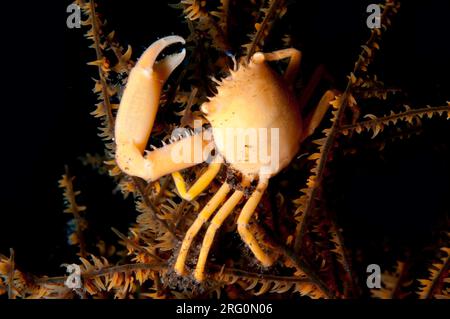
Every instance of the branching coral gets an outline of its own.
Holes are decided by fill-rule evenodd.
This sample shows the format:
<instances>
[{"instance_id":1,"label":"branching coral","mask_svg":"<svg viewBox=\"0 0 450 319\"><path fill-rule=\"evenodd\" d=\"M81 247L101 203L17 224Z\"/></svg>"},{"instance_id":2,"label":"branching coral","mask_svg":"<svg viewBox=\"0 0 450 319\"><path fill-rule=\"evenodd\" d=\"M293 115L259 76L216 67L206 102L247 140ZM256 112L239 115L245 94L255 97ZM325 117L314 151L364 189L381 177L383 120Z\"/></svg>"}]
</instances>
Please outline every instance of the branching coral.
<instances>
[{"instance_id":1,"label":"branching coral","mask_svg":"<svg viewBox=\"0 0 450 319\"><path fill-rule=\"evenodd\" d=\"M95 1L77 0L83 12L86 36L95 52L94 61L87 63L96 68L93 92L97 97L97 104L91 114L100 120L100 137L105 143L104 155L85 155L81 160L103 174L108 171L113 182L125 197L133 197L137 217L126 235L112 229L124 248L107 257L93 254L95 243L87 243L83 232L86 228L85 207L78 204L71 176L67 169L60 182L66 203L66 212L73 214L73 228L69 235L69 242L79 246L81 288L72 289L65 284L69 276L41 277L25 274L17 269L12 251L10 257L0 256L0 293L12 298L176 298L219 297L226 293L229 298L269 295L274 298L289 298L293 295L315 298L352 298L368 292L357 270L356 262L346 246L345 233L338 224L335 211L327 203L324 186L332 171L330 167L341 143L368 132L372 138L388 138L386 131L404 124L417 126L423 120L438 116L442 121L450 119L450 103L444 100L440 106L418 108L406 106L400 112L398 103L389 99L398 89L386 88L376 75L371 74L372 63L380 48L381 39L400 7L396 1L387 1L382 7L381 28L371 30L344 88L332 103L331 117L325 120L322 138L315 134L308 147L315 150L308 154L310 172L305 183L297 180L295 186L302 193L288 194L268 194L257 209L257 218L250 224L259 241L278 260L272 268L262 268L246 248L234 239L235 221L226 222L220 237L221 248L208 263L209 272L206 282L199 284L191 276L179 277L173 269L180 243L199 211L218 190L222 181L229 177L222 170L209 189L191 202L180 199L173 181L167 176L150 183L122 173L115 162L114 124L119 101L129 72L133 66L131 45L126 48L118 44L115 32L110 30L98 13ZM177 77L166 86L160 101L161 105L175 105L177 109L165 108L152 133L152 144L159 145L167 141L173 128L192 126L194 120L199 118L198 106L216 89L209 76L223 76L235 56L249 58L254 52L265 49L272 33L289 11L288 2L280 0L243 1L243 11L252 13L244 34L235 35L236 20L233 16L239 8L235 1L205 1L183 0L173 6L184 15L189 32L186 45L191 57ZM383 289L369 291L376 298L448 298L449 251L447 238L441 244L443 252L419 281L413 281L419 272L413 272L408 261L399 261L393 272L385 271L382 276ZM387 115L378 114L367 107L367 100L386 105ZM182 173L189 183L202 174L204 165ZM284 46L291 46L292 40L282 29ZM301 153L291 166L300 166L304 161ZM191 267L197 262L192 256L186 262Z\"/></svg>"},{"instance_id":2,"label":"branching coral","mask_svg":"<svg viewBox=\"0 0 450 319\"><path fill-rule=\"evenodd\" d=\"M450 250L447 246L441 249L445 255L444 257L440 258L439 262L433 263L428 270L430 277L426 279L419 279L421 286L419 289L418 294L420 299L438 298L439 299L448 299L450 290L449 285L450 279L449 281L450 268L449 270Z\"/></svg>"},{"instance_id":3,"label":"branching coral","mask_svg":"<svg viewBox=\"0 0 450 319\"><path fill-rule=\"evenodd\" d=\"M67 207L63 212L72 214L74 217L69 223L71 229L71 232L68 237L69 243L72 245L79 245L80 252L79 253L80 257L86 257L86 250L84 236L83 231L87 228L86 221L82 216L82 213L86 210L86 206L79 206L76 201L76 196L80 194L80 191L75 191L73 186L73 182L74 178L69 175L68 169L66 166L66 172L62 178L59 182L59 186L64 189L63 197Z\"/></svg>"}]
</instances>

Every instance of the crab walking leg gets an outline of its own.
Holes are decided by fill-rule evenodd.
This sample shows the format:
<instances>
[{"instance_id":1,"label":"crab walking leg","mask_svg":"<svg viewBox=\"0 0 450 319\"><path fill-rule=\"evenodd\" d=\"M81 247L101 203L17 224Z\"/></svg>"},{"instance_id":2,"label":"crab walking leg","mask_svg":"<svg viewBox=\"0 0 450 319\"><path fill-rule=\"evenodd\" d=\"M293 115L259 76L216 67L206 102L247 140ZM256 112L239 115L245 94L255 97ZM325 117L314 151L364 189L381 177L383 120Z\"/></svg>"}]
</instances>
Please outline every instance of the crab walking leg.
<instances>
[{"instance_id":1,"label":"crab walking leg","mask_svg":"<svg viewBox=\"0 0 450 319\"><path fill-rule=\"evenodd\" d=\"M255 237L251 233L248 227L249 222L257 206L260 201L263 194L268 185L268 178L261 178L257 186L257 187L248 200L244 206L238 218L237 225L238 231L241 237L251 250L255 256L263 265L267 267L272 265L273 261L261 248L258 243Z\"/></svg>"},{"instance_id":2,"label":"crab walking leg","mask_svg":"<svg viewBox=\"0 0 450 319\"><path fill-rule=\"evenodd\" d=\"M326 83L330 84L333 82L333 78L331 76L328 72L323 64L317 66L308 80L305 87L303 88L298 96L299 108L301 110L303 110L307 104L311 99L312 96L317 89L318 85L323 81Z\"/></svg>"},{"instance_id":3,"label":"crab walking leg","mask_svg":"<svg viewBox=\"0 0 450 319\"><path fill-rule=\"evenodd\" d=\"M292 48L288 48L286 49L279 50L268 53L263 53L259 52L255 53L254 57L257 61L261 59L257 54L263 54L264 59L268 61L275 61L284 59L289 57L289 62L286 70L284 74L284 78L290 85L294 80L298 72L300 66L302 54L299 50Z\"/></svg>"},{"instance_id":4,"label":"crab walking leg","mask_svg":"<svg viewBox=\"0 0 450 319\"><path fill-rule=\"evenodd\" d=\"M215 236L216 231L220 228L225 219L230 215L235 207L239 202L243 196L243 192L237 189L231 196L224 204L219 210L211 221L210 225L207 230L201 248L197 264L194 274L195 279L200 282L204 280L204 274L205 266L209 252Z\"/></svg>"},{"instance_id":5,"label":"crab walking leg","mask_svg":"<svg viewBox=\"0 0 450 319\"><path fill-rule=\"evenodd\" d=\"M219 172L223 161L221 157L210 163L207 169L190 188L188 192L186 189L186 184L180 172L175 172L171 174L173 178L177 189L179 193L182 198L189 201L193 199L199 195L211 182Z\"/></svg>"},{"instance_id":6,"label":"crab walking leg","mask_svg":"<svg viewBox=\"0 0 450 319\"><path fill-rule=\"evenodd\" d=\"M174 268L176 272L180 275L185 274L185 262L191 245L193 240L203 225L210 217L213 213L223 201L230 190L230 184L224 183L221 187L205 206L199 214L196 219L187 232L181 246Z\"/></svg>"},{"instance_id":7,"label":"crab walking leg","mask_svg":"<svg viewBox=\"0 0 450 319\"><path fill-rule=\"evenodd\" d=\"M175 43L185 43L184 39L178 36L168 36L155 42L146 50L130 73L127 85L120 103L115 125L116 159L118 166L126 173L133 176L138 176L149 181L153 181L164 175L197 164L192 161L177 162L172 156L172 149L184 142L185 146L198 145L204 146L200 136L192 136L151 152L145 158L143 154L151 132L158 108L162 87L172 71L182 62L185 56L185 49L180 53L168 56L157 63L156 58L164 48Z\"/></svg>"},{"instance_id":8,"label":"crab walking leg","mask_svg":"<svg viewBox=\"0 0 450 319\"><path fill-rule=\"evenodd\" d=\"M327 111L331 105L330 103L334 100L336 96L336 92L332 90L327 90L324 94L314 110L307 117L304 122L304 126L305 128L303 138L304 139L313 134L315 130L320 124Z\"/></svg>"}]
</instances>

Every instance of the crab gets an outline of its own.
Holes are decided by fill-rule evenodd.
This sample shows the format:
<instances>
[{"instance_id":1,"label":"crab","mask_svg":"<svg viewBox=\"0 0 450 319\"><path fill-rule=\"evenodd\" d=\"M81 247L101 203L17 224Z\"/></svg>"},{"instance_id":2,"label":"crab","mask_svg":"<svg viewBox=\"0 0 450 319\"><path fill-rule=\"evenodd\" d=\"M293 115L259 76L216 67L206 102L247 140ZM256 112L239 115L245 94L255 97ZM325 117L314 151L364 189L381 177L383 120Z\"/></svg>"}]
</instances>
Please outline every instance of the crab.
<instances>
[{"instance_id":1,"label":"crab","mask_svg":"<svg viewBox=\"0 0 450 319\"><path fill-rule=\"evenodd\" d=\"M174 265L175 271L180 275L187 275L186 260L192 243L204 224L210 221L205 234L193 275L198 282L204 281L207 260L216 232L244 197L245 203L237 219L237 232L259 262L265 267L271 266L275 260L259 243L249 228L249 223L268 185L270 178L277 174L289 164L297 154L304 139L313 133L320 123L335 96L335 91L327 90L313 111L306 117L302 116L301 103L294 94L293 83L298 72L302 54L297 49L289 48L268 53L256 52L248 59L235 60L229 76L218 82L217 93L201 105L200 109L209 126L210 140L205 137L204 131L187 135L153 151L145 151L159 106L161 92L164 84L172 72L183 60L186 54L186 49L156 61L161 52L167 47L177 43L185 44L185 40L179 36L174 35L162 38L153 43L142 55L130 73L120 104L115 125L116 161L120 169L126 174L139 177L149 182L155 181L165 175L172 174L178 194L184 199L191 201L204 191L214 179L223 165L239 181L236 186L227 179L202 209L186 233ZM188 189L180 171L207 161L209 166ZM278 74L267 62L289 59L286 69L282 75ZM256 131L256 138L246 138L241 149L231 142L242 138L242 129ZM199 159L193 150L201 150L204 155ZM263 158L252 156L264 152ZM237 152L239 156L233 156L233 152ZM267 131L272 132L267 138Z\"/></svg>"}]
</instances>

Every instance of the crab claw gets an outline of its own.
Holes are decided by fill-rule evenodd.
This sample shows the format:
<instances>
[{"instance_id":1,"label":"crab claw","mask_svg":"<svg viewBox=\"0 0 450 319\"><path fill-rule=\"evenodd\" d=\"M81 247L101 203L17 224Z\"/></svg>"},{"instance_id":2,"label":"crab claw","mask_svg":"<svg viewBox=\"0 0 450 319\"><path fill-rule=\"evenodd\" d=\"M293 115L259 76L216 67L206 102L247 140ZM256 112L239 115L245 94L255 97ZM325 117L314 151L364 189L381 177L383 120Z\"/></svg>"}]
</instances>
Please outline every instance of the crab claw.
<instances>
[{"instance_id":1,"label":"crab claw","mask_svg":"<svg viewBox=\"0 0 450 319\"><path fill-rule=\"evenodd\" d=\"M133 176L138 176L147 180L151 180L156 178L152 168L152 162L144 158L143 154L150 135L159 105L160 96L163 85L171 73L183 60L186 53L184 49L179 53L168 56L156 63L156 59L161 52L167 47L175 43L180 43L184 44L185 40L179 36L168 36L156 41L145 51L129 74L128 82L122 97L116 120L115 126L116 160L119 167L126 173Z\"/></svg>"}]
</instances>

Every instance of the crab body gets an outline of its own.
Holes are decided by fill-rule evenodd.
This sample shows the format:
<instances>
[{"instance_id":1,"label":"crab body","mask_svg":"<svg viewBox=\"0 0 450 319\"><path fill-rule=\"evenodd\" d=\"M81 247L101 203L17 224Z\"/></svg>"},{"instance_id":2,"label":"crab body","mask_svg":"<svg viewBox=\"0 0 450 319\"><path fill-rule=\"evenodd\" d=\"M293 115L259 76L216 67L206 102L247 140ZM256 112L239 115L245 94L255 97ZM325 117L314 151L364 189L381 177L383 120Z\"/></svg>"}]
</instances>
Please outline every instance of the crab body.
<instances>
[{"instance_id":1,"label":"crab body","mask_svg":"<svg viewBox=\"0 0 450 319\"><path fill-rule=\"evenodd\" d=\"M276 174L289 163L298 151L302 134L302 121L296 97L284 79L270 68L261 56L256 55L248 64L241 63L239 67L220 83L217 94L207 102L203 104L201 108L212 127L216 149L233 168L245 175L255 177L264 174L271 176ZM247 133L247 140L242 151L238 146L236 141ZM227 154L236 155L240 152L247 152L242 157L234 156L230 159ZM256 155L257 161L252 160L250 155L251 151ZM261 158L263 152L268 161L264 163ZM229 145L236 146L233 150L229 150ZM234 143L229 142L230 138L234 139ZM228 132L230 136L225 136Z\"/></svg>"}]
</instances>

